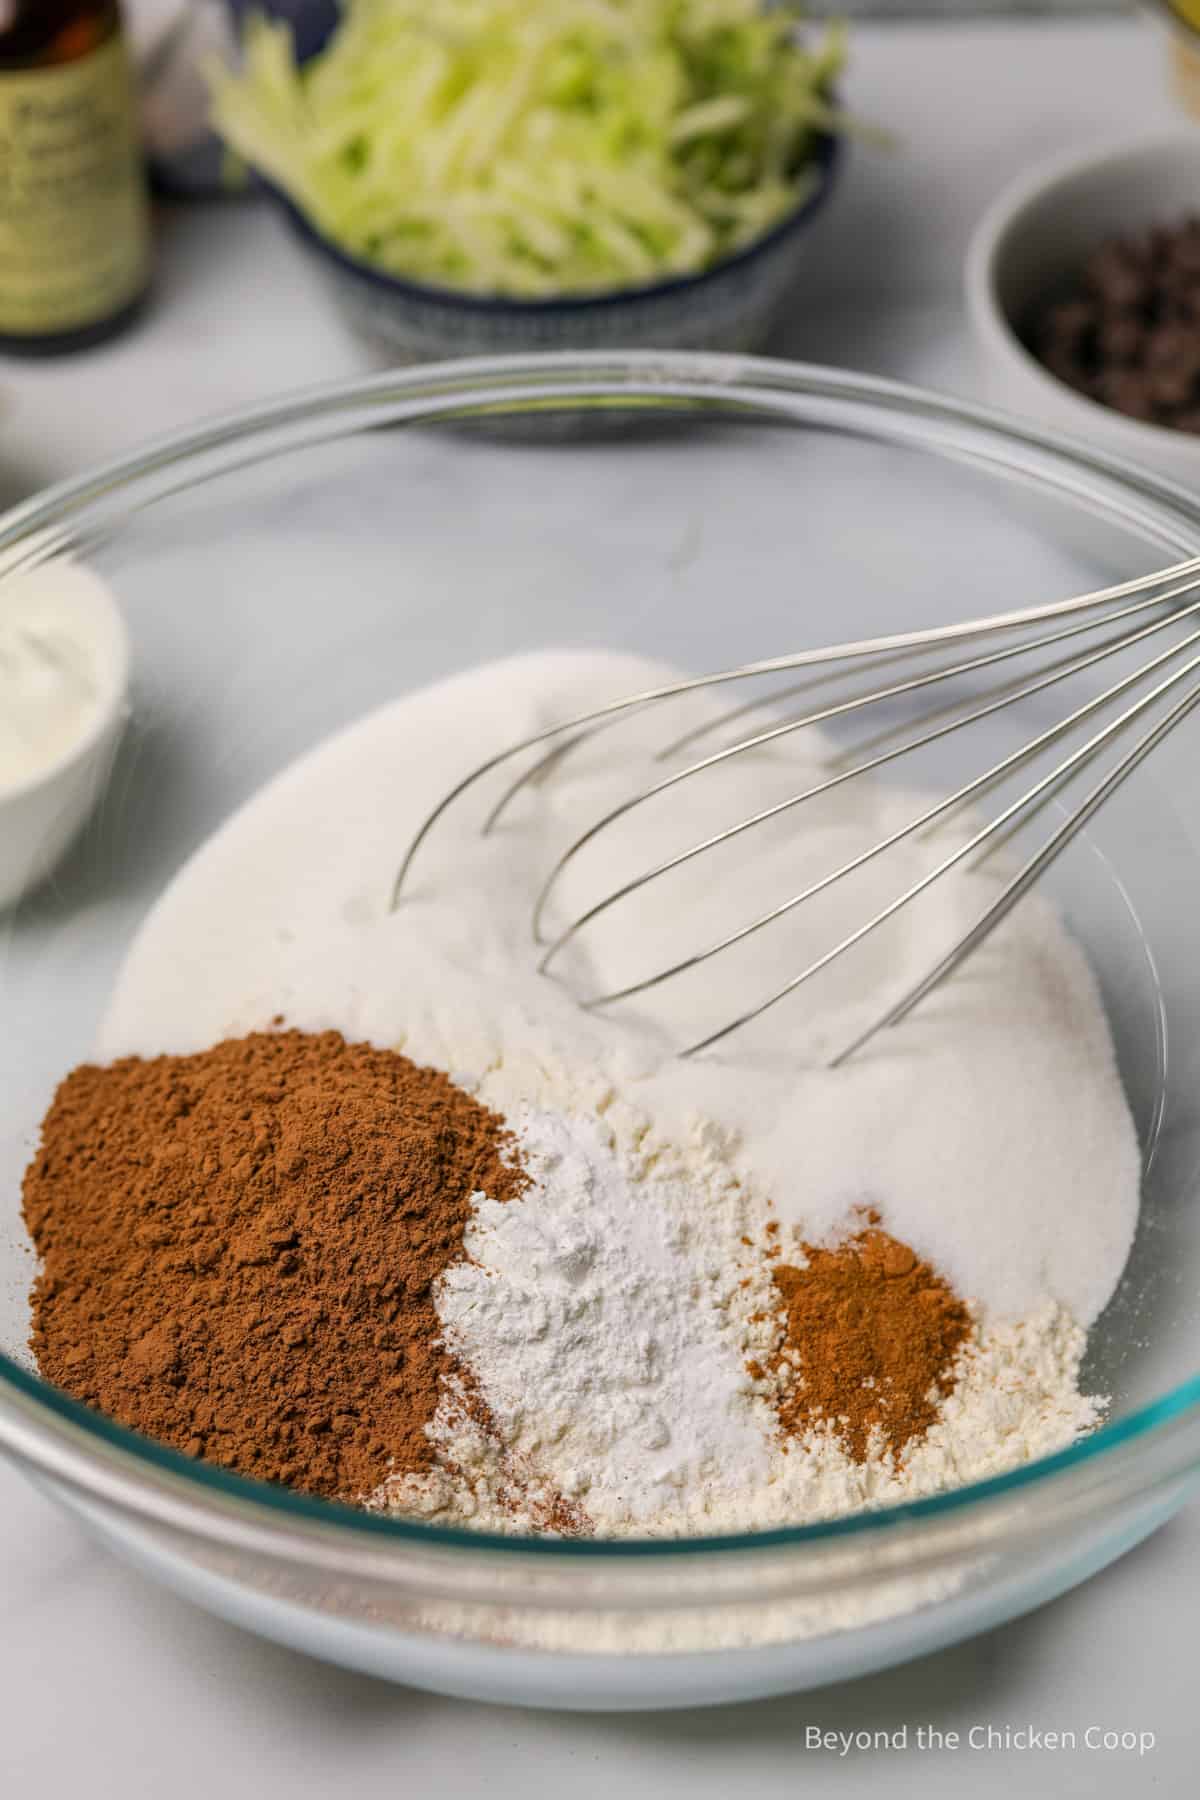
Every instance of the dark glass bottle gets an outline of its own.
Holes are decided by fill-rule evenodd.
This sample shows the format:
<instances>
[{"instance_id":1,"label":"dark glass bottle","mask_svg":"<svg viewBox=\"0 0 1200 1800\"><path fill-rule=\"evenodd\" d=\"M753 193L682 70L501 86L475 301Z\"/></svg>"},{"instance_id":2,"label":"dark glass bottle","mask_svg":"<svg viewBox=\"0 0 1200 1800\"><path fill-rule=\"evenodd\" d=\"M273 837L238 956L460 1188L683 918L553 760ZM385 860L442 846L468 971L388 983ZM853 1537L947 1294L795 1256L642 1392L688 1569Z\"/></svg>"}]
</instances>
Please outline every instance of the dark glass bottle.
<instances>
[{"instance_id":1,"label":"dark glass bottle","mask_svg":"<svg viewBox=\"0 0 1200 1800\"><path fill-rule=\"evenodd\" d=\"M132 320L145 294L149 273L148 206L139 143L135 89L116 0L0 0L0 350L45 354L81 348L114 334Z\"/></svg>"}]
</instances>

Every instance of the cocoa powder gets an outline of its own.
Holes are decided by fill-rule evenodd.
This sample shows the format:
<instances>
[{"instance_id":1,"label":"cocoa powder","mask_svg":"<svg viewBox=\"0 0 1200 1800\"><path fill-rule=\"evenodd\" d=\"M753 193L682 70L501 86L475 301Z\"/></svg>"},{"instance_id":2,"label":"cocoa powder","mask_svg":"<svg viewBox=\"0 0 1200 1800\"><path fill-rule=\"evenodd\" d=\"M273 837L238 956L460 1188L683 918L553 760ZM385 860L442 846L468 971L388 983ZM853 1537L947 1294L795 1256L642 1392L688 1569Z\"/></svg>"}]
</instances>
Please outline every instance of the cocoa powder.
<instances>
[{"instance_id":1,"label":"cocoa powder","mask_svg":"<svg viewBox=\"0 0 1200 1800\"><path fill-rule=\"evenodd\" d=\"M771 1273L783 1307L784 1337L770 1369L787 1377L778 1405L780 1425L788 1435L803 1435L815 1426L833 1429L856 1462L866 1461L873 1439L894 1462L935 1423L941 1401L954 1388L956 1359L971 1330L970 1312L937 1272L908 1246L878 1228L878 1214L871 1212L866 1228L832 1248L803 1245L805 1267L776 1262Z\"/></svg>"},{"instance_id":2,"label":"cocoa powder","mask_svg":"<svg viewBox=\"0 0 1200 1800\"><path fill-rule=\"evenodd\" d=\"M24 1216L42 1264L33 1292L32 1347L43 1375L134 1429L241 1473L349 1501L368 1494L386 1475L421 1472L433 1462L426 1431L451 1362L441 1347L432 1285L461 1249L475 1191L504 1202L527 1185L503 1121L438 1072L331 1033L310 1035L288 1030L230 1040L202 1053L79 1067L59 1086L24 1184Z\"/></svg>"}]
</instances>

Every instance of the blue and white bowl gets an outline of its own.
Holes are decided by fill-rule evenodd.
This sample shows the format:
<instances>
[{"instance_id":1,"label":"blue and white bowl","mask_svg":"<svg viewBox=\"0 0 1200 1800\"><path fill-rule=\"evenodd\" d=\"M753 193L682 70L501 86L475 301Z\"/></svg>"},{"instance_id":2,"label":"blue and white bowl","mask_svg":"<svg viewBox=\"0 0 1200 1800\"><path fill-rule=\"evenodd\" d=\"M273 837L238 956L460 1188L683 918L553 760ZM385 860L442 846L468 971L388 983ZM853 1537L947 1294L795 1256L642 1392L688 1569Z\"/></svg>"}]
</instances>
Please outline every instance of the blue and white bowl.
<instances>
[{"instance_id":1,"label":"blue and white bowl","mask_svg":"<svg viewBox=\"0 0 1200 1800\"><path fill-rule=\"evenodd\" d=\"M266 184L350 326L385 365L468 355L559 350L678 349L744 351L760 346L784 300L801 276L810 249L808 230L828 198L843 153L840 139L824 134L814 141L815 180L793 211L763 235L707 270L647 285L543 300L480 295L396 277L344 252L318 230L280 190Z\"/></svg>"}]
</instances>

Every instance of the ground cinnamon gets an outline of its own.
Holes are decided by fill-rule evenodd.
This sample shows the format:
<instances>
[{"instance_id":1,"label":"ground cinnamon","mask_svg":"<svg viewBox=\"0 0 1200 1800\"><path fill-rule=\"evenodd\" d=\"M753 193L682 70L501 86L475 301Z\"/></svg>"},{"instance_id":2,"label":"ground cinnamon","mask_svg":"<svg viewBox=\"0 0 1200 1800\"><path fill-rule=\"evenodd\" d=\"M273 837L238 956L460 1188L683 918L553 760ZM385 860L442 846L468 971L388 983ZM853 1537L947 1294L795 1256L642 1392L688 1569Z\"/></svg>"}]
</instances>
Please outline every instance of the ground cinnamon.
<instances>
[{"instance_id":1,"label":"ground cinnamon","mask_svg":"<svg viewBox=\"0 0 1200 1800\"><path fill-rule=\"evenodd\" d=\"M43 1267L34 1287L32 1347L43 1375L135 1429L244 1474L347 1500L363 1497L388 1474L423 1471L432 1461L426 1432L447 1370L432 1289L439 1274L460 1255L473 1192L504 1201L526 1186L502 1120L438 1072L329 1033L278 1031L227 1041L206 1052L77 1068L59 1087L24 1185L24 1214Z\"/></svg>"},{"instance_id":2,"label":"ground cinnamon","mask_svg":"<svg viewBox=\"0 0 1200 1800\"><path fill-rule=\"evenodd\" d=\"M854 1460L865 1462L873 1442L895 1461L934 1424L940 1401L954 1388L956 1359L971 1330L970 1312L939 1274L907 1246L878 1227L878 1214L870 1214L867 1228L833 1247L803 1246L806 1267L776 1262L771 1274L783 1307L784 1338L771 1370L787 1376L778 1404L780 1423L787 1434L802 1435L816 1426L832 1426Z\"/></svg>"}]
</instances>

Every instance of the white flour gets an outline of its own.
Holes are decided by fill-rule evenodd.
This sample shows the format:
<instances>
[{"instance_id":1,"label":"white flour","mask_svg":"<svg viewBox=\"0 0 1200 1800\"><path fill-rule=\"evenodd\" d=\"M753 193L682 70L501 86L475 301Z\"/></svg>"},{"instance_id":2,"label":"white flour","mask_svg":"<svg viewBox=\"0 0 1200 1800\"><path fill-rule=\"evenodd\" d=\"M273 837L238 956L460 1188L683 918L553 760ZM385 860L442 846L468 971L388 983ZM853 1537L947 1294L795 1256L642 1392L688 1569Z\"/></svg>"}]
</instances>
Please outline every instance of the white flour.
<instances>
[{"instance_id":1,"label":"white flour","mask_svg":"<svg viewBox=\"0 0 1200 1800\"><path fill-rule=\"evenodd\" d=\"M740 1290L747 1258L738 1238L754 1221L730 1174L718 1164L650 1168L636 1151L618 1156L604 1122L527 1110L516 1121L523 1163L535 1181L533 1193L514 1206L480 1199L466 1246L473 1260L453 1266L442 1279L438 1306L449 1344L473 1372L507 1444L604 1529L703 1529L703 1515L728 1516L768 1478L770 1418L744 1367L756 1329L746 1321L756 1305L771 1304L768 1280Z\"/></svg>"},{"instance_id":2,"label":"white flour","mask_svg":"<svg viewBox=\"0 0 1200 1800\"><path fill-rule=\"evenodd\" d=\"M316 749L263 790L200 851L149 917L117 986L100 1053L189 1051L283 1015L299 1028L334 1028L447 1069L518 1123L536 1185L507 1208L479 1201L466 1264L447 1277L439 1300L446 1331L486 1395L505 1442L490 1446L450 1395L437 1428L449 1460L445 1480L390 1498L432 1514L503 1523L515 1490L574 1497L602 1531L672 1532L797 1522L933 1491L1056 1449L1095 1419L1075 1384L1084 1331L1116 1286L1137 1220L1138 1151L1095 986L1079 952L1038 897L1024 901L959 975L842 1069L824 1060L928 968L994 896L1003 876L988 865L951 878L753 1028L689 1063L675 1047L743 1010L967 835L969 822L945 824L642 1004L584 1014L565 985L538 977L528 931L533 896L568 837L662 771L650 748L720 708L705 696L598 737L522 798L500 832L475 834L492 792L451 814L423 852L410 898L392 915L386 905L399 854L430 807L468 769L513 739L664 674L635 658L550 653L478 670L397 702ZM751 1327L742 1230L760 1226L772 1203L784 1230L829 1240L864 1203L972 1304L978 1339L939 1423L898 1473L879 1457L858 1466L824 1436L783 1453L772 1434L770 1404L743 1372ZM585 993L608 989L721 935L913 817L921 800L897 789L856 783L682 871L581 939L561 970ZM828 745L811 731L688 783L574 864L556 902L558 920L713 829L808 786L828 771Z\"/></svg>"}]
</instances>

